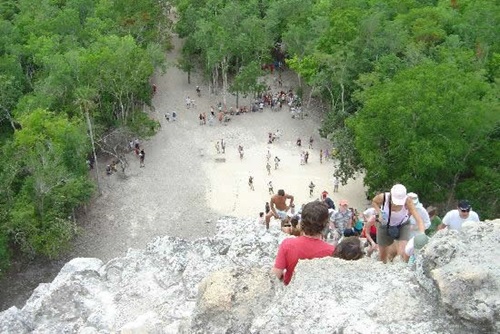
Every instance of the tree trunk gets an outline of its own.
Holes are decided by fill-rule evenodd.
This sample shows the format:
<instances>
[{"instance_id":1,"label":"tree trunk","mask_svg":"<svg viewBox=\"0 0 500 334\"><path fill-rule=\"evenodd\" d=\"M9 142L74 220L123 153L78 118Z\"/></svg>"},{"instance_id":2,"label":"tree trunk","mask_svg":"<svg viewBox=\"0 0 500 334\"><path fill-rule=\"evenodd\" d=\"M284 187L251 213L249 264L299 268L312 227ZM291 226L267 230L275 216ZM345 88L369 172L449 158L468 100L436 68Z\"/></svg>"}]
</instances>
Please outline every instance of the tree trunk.
<instances>
[{"instance_id":1,"label":"tree trunk","mask_svg":"<svg viewBox=\"0 0 500 334\"><path fill-rule=\"evenodd\" d=\"M328 86L326 86L326 88L328 91L330 95L331 101L331 111L335 111L336 106L335 99L334 95L330 87Z\"/></svg>"},{"instance_id":2,"label":"tree trunk","mask_svg":"<svg viewBox=\"0 0 500 334\"><path fill-rule=\"evenodd\" d=\"M342 83L340 83L341 89L341 99L342 113L346 112L345 111L345 108L344 93L345 92L344 88L344 84Z\"/></svg>"},{"instance_id":3,"label":"tree trunk","mask_svg":"<svg viewBox=\"0 0 500 334\"><path fill-rule=\"evenodd\" d=\"M222 64L221 63L222 71L222 85L223 103L225 107L227 102L226 100L226 96L228 84L227 65L227 57L223 57Z\"/></svg>"},{"instance_id":4,"label":"tree trunk","mask_svg":"<svg viewBox=\"0 0 500 334\"><path fill-rule=\"evenodd\" d=\"M312 98L312 95L316 87L317 86L313 86L310 91L310 92L308 100L306 107L307 108L309 108L310 103Z\"/></svg>"},{"instance_id":5,"label":"tree trunk","mask_svg":"<svg viewBox=\"0 0 500 334\"><path fill-rule=\"evenodd\" d=\"M219 75L218 66L215 66L213 72L214 72L213 77L213 81L215 94L218 94L219 84L218 86Z\"/></svg>"},{"instance_id":6,"label":"tree trunk","mask_svg":"<svg viewBox=\"0 0 500 334\"><path fill-rule=\"evenodd\" d=\"M95 147L93 132L91 123L88 111L85 111L85 115L89 132L93 152L94 160L96 175L98 189L99 195L102 195L102 193L100 185L99 174L97 158L96 154Z\"/></svg>"},{"instance_id":7,"label":"tree trunk","mask_svg":"<svg viewBox=\"0 0 500 334\"><path fill-rule=\"evenodd\" d=\"M12 117L9 111L5 107L4 109L6 112L7 117L13 130L16 131L16 128Z\"/></svg>"}]
</instances>

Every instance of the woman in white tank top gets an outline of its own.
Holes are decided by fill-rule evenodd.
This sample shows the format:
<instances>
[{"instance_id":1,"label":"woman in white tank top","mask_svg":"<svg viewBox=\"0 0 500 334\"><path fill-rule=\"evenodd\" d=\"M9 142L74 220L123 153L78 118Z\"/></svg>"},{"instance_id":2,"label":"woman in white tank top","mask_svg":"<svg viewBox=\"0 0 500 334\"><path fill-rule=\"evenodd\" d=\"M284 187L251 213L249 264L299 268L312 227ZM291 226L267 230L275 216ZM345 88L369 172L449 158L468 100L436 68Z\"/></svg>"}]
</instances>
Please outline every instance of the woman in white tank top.
<instances>
[{"instance_id":1,"label":"woman in white tank top","mask_svg":"<svg viewBox=\"0 0 500 334\"><path fill-rule=\"evenodd\" d=\"M388 259L392 260L397 253L407 262L409 257L405 254L405 247L410 237L410 226L408 222L410 216L414 217L417 223L418 230L424 234L425 228L424 223L416 209L412 199L407 196L406 188L401 184L397 184L392 187L390 192L377 194L373 199L372 205L376 212L377 236L377 242L379 245L380 260L386 263ZM397 250L389 251L394 242ZM367 229L371 228L368 225Z\"/></svg>"}]
</instances>

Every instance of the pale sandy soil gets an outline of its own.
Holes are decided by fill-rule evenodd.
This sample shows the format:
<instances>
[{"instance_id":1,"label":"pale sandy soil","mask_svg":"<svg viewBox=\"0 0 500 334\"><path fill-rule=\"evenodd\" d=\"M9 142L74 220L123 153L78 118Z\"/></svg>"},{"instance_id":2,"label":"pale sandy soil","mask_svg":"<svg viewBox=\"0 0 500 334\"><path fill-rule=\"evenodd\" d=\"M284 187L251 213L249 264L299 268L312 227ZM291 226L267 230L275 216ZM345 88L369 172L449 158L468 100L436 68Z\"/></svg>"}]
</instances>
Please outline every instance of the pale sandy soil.
<instances>
[{"instance_id":1,"label":"pale sandy soil","mask_svg":"<svg viewBox=\"0 0 500 334\"><path fill-rule=\"evenodd\" d=\"M165 76L157 77L157 83L160 93L154 101L158 118L162 121L163 130L154 138L163 141L165 137L172 138L184 133L188 135L183 145L191 146L192 153L187 155L192 161L192 165L187 174L180 177L187 179L196 174L206 174L207 184L200 184L200 188L204 188L208 208L219 215L229 215L239 217L256 217L270 197L268 191L267 183L272 179L275 192L280 188L294 195L298 204L305 203L311 200L308 185L312 181L316 186L313 198L317 198L322 190L327 190L335 202L346 198L350 205L363 210L367 205L361 178L351 181L345 186L340 186L338 193L333 193L332 177L335 161L331 160L320 163L319 154L320 149L331 149L331 144L326 140L319 137L318 130L321 120L317 112L309 109L309 116L302 120L293 119L285 106L280 112L272 112L269 108L262 112L257 112L233 117L227 126L216 122L214 126L198 124L198 115L201 111L209 114L210 106L215 106L223 97L207 94L208 87L195 76L188 85L186 75L175 68L170 68ZM296 88L296 81L292 73L284 73L284 87L279 88L273 75L269 74L264 78L274 91ZM185 104L185 96L195 97L195 85L200 85L203 93L201 98L195 98L196 108L186 109ZM162 116L166 111L177 110L180 115L177 122L167 123ZM279 141L272 144L267 143L267 134L279 129L284 133ZM218 154L214 143L223 138L227 146L225 154ZM300 152L305 149L309 151L310 156L308 165L300 165ZM271 151L271 176L265 170L267 149ZM226 98L228 107L236 105L235 97L228 94ZM249 174L254 177L255 192L250 190L248 184ZM273 158L277 155L281 161L278 170L274 170ZM240 144L244 147L244 158L240 160L237 149ZM314 139L313 149L308 149L308 138L312 135ZM150 159L161 161L164 165L168 164L163 155ZM302 148L297 147L295 143L298 137L302 138ZM240 100L240 104L251 104L251 99Z\"/></svg>"}]
</instances>

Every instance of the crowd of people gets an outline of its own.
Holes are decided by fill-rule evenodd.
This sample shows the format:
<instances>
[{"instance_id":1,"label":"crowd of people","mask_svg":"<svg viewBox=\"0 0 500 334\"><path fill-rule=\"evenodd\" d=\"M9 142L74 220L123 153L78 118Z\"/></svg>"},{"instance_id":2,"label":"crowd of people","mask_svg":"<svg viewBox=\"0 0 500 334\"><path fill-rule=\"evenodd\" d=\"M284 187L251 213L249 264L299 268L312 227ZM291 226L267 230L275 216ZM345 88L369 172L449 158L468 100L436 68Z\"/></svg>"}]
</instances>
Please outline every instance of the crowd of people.
<instances>
[{"instance_id":1,"label":"crowd of people","mask_svg":"<svg viewBox=\"0 0 500 334\"><path fill-rule=\"evenodd\" d=\"M268 228L273 217L281 222L281 231L295 237L285 239L280 245L272 272L286 285L290 283L295 267L299 260L333 256L348 260L356 260L366 256L375 256L384 263L393 261L398 255L402 261L413 263L416 250L421 249L436 232L441 229L460 230L465 221L479 222L479 215L471 209L471 204L466 200L458 201L457 209L447 212L442 221L437 214L437 209L431 205L426 209L420 201L418 195L408 191L403 184L395 184L390 191L377 194L372 200L372 205L361 213L350 206L346 200L340 200L337 209L327 191L323 191L320 198L301 206L300 210L295 210L295 197L281 189L266 204L266 214L261 213L260 218Z\"/></svg>"},{"instance_id":2,"label":"crowd of people","mask_svg":"<svg viewBox=\"0 0 500 334\"><path fill-rule=\"evenodd\" d=\"M299 96L291 89L286 92L279 87L280 89L273 93L270 85L265 92L261 93L250 105L244 105L233 107L229 107L224 103L219 101L215 107L211 105L209 115L204 110L198 114L199 124L213 126L217 119L220 124L226 125L230 121L232 116L236 116L258 111L262 112L267 108L276 111L282 110L285 105L293 118L300 114L300 118L303 118L301 100ZM190 96L186 96L185 101L186 109L192 109L197 108L195 101ZM269 133L269 143L271 143L282 135L278 131L274 133ZM201 97L201 88L196 86L197 97Z\"/></svg>"}]
</instances>

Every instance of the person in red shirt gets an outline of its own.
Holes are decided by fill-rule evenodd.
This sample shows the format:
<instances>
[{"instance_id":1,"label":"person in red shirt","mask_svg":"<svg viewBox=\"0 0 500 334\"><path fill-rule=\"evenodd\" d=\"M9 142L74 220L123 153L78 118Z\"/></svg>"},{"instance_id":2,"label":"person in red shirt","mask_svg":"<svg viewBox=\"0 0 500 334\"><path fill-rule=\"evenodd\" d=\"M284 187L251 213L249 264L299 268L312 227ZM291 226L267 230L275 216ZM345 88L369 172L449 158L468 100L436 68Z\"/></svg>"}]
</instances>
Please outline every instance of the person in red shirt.
<instances>
[{"instance_id":1,"label":"person in red shirt","mask_svg":"<svg viewBox=\"0 0 500 334\"><path fill-rule=\"evenodd\" d=\"M322 202L316 200L305 205L302 210L300 225L303 234L300 237L284 239L279 247L278 252L272 272L287 285L290 283L295 267L300 259L309 259L326 257L333 255L335 248L333 245L327 243L322 240L322 232L328 222L328 207Z\"/></svg>"}]
</instances>

